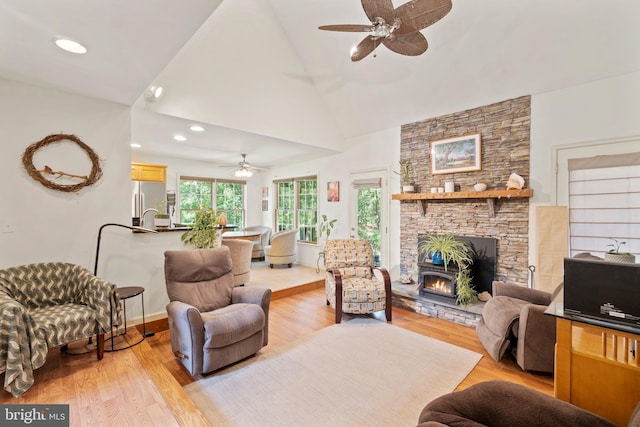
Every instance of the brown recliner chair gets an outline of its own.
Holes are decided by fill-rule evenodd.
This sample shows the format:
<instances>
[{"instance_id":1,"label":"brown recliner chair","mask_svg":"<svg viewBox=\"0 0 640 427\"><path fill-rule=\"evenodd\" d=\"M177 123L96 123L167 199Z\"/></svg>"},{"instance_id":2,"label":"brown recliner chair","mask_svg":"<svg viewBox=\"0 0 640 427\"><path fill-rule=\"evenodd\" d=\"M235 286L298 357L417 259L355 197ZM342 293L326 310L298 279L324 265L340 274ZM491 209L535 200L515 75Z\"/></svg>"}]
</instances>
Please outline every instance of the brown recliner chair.
<instances>
[{"instance_id":1,"label":"brown recliner chair","mask_svg":"<svg viewBox=\"0 0 640 427\"><path fill-rule=\"evenodd\" d=\"M418 427L438 427L442 426L473 427L489 426L494 427L531 426L542 427L564 427L569 426L592 427L611 427L616 426L604 418L573 405L522 385L500 380L493 380L476 384L464 390L446 394L435 399L425 406L418 419ZM637 427L640 423L640 404L630 418L628 427Z\"/></svg>"},{"instance_id":2,"label":"brown recliner chair","mask_svg":"<svg viewBox=\"0 0 640 427\"><path fill-rule=\"evenodd\" d=\"M554 351L556 335L555 317L545 315L544 312L555 296L562 289L561 284L551 293L498 281L493 281L493 296L484 306L481 318L476 327L477 336L491 357L497 361L501 360L507 350L511 348L518 364L524 370L542 372L553 372L554 366Z\"/></svg>"},{"instance_id":3,"label":"brown recliner chair","mask_svg":"<svg viewBox=\"0 0 640 427\"><path fill-rule=\"evenodd\" d=\"M170 300L167 308L172 350L192 376L210 372L255 354L268 343L268 319L271 290L258 288L234 287L231 256L227 246L221 248L165 252L165 275L167 292Z\"/></svg>"},{"instance_id":4,"label":"brown recliner chair","mask_svg":"<svg viewBox=\"0 0 640 427\"><path fill-rule=\"evenodd\" d=\"M554 361L556 334L556 318L543 313L563 287L562 283L557 286L552 293L497 281L493 281L493 287L492 297L484 306L481 318L476 327L477 336L491 357L496 361L500 361L508 349L512 350L517 363L523 370L550 373L554 372ZM600 258L589 253L579 253L573 258L601 260Z\"/></svg>"}]
</instances>

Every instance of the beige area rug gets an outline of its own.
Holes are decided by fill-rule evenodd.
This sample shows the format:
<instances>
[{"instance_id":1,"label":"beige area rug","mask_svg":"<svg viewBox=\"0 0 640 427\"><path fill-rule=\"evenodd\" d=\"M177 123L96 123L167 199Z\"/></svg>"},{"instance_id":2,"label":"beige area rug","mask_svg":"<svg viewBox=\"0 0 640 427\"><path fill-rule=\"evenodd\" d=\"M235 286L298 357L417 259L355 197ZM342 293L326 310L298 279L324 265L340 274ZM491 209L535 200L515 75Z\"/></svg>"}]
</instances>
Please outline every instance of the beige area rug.
<instances>
[{"instance_id":1,"label":"beige area rug","mask_svg":"<svg viewBox=\"0 0 640 427\"><path fill-rule=\"evenodd\" d=\"M271 351L266 347L255 357L184 387L195 403L214 426L387 426L416 426L420 411L427 403L436 397L454 390L480 360L480 354L399 328L374 319L356 319L328 327L277 351Z\"/></svg>"},{"instance_id":2,"label":"beige area rug","mask_svg":"<svg viewBox=\"0 0 640 427\"><path fill-rule=\"evenodd\" d=\"M300 264L293 264L292 269L285 266L276 266L272 269L263 261L252 261L251 267L250 280L246 286L251 287L262 287L269 288L274 291L290 288L306 284L320 280L324 280L325 274L324 269L316 273L315 268L308 267Z\"/></svg>"}]
</instances>

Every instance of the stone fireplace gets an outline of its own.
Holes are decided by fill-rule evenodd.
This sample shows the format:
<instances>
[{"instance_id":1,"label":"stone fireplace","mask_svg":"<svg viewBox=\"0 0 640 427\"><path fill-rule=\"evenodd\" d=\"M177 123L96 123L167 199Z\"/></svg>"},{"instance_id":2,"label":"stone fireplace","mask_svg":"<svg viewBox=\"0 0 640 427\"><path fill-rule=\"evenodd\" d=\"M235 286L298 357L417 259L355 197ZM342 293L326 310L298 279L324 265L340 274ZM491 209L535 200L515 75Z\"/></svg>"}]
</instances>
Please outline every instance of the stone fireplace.
<instances>
[{"instance_id":1,"label":"stone fireplace","mask_svg":"<svg viewBox=\"0 0 640 427\"><path fill-rule=\"evenodd\" d=\"M472 192L475 183L485 183L489 190L504 189L510 174L515 172L525 179L525 187L530 188L529 166L530 158L530 96L525 96L404 125L401 128L401 160L410 160L418 193L429 192L431 187L443 187L445 181L452 181L463 191ZM470 198L445 200L428 200L421 212L419 202L409 200L397 202L400 206L400 274L412 274L417 281L416 273L419 269L418 260L418 239L420 234L451 234L476 238L492 238L495 242L495 250L491 266L492 276L483 278L481 285L475 284L477 292L491 291L491 283L494 279L523 285L528 282L529 198L496 200L495 216L490 215L486 200ZM481 170L443 174L433 174L431 170L430 148L431 142L474 133L481 133Z\"/></svg>"}]
</instances>

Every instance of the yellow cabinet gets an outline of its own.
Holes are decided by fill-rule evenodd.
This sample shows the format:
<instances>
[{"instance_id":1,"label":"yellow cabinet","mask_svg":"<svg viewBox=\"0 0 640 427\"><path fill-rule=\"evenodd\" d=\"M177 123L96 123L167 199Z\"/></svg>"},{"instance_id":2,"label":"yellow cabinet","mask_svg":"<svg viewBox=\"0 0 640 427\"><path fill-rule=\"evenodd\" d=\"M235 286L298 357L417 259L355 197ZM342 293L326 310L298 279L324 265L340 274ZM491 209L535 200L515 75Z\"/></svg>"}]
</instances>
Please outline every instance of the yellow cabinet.
<instances>
[{"instance_id":1,"label":"yellow cabinet","mask_svg":"<svg viewBox=\"0 0 640 427\"><path fill-rule=\"evenodd\" d=\"M167 166L141 163L131 163L131 180L142 181L166 182L166 170Z\"/></svg>"}]
</instances>

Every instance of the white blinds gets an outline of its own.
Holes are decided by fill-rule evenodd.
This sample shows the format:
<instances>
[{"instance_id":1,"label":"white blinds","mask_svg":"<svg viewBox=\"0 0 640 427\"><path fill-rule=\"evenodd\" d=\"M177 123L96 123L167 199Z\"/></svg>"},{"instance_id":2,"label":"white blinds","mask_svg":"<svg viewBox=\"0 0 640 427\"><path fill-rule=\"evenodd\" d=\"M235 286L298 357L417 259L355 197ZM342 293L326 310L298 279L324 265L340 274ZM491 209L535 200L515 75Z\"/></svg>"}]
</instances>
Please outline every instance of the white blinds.
<instances>
[{"instance_id":1,"label":"white blinds","mask_svg":"<svg viewBox=\"0 0 640 427\"><path fill-rule=\"evenodd\" d=\"M353 188L357 189L362 188L381 188L381 178L371 178L367 179L357 179L353 181L352 180L352 184Z\"/></svg>"},{"instance_id":2,"label":"white blinds","mask_svg":"<svg viewBox=\"0 0 640 427\"><path fill-rule=\"evenodd\" d=\"M570 239L571 255L582 252L590 252L595 255L601 256L611 248L612 238L627 243L621 246L620 251L640 254L640 153L629 153L629 154L606 156L598 156L590 158L569 160L569 197L570 219Z\"/></svg>"}]
</instances>

